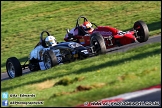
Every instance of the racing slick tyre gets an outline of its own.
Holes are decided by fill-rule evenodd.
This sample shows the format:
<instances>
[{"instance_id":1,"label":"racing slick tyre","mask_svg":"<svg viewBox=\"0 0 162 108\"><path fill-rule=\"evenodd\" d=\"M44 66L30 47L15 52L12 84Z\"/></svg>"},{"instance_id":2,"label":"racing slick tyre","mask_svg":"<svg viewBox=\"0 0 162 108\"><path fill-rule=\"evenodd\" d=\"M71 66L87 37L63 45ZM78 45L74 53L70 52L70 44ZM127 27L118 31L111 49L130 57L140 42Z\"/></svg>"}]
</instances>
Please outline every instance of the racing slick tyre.
<instances>
[{"instance_id":1,"label":"racing slick tyre","mask_svg":"<svg viewBox=\"0 0 162 108\"><path fill-rule=\"evenodd\" d=\"M135 36L138 42L143 43L141 42L146 42L148 40L149 36L149 31L148 27L146 23L142 21L136 21L134 24L133 29L136 30Z\"/></svg>"},{"instance_id":2,"label":"racing slick tyre","mask_svg":"<svg viewBox=\"0 0 162 108\"><path fill-rule=\"evenodd\" d=\"M46 53L43 54L43 61L46 69L52 68L54 66L58 64L57 59L57 58L52 50L48 50L44 52Z\"/></svg>"},{"instance_id":3,"label":"racing slick tyre","mask_svg":"<svg viewBox=\"0 0 162 108\"><path fill-rule=\"evenodd\" d=\"M14 78L20 76L22 76L22 69L21 65L19 61L16 57L11 57L7 59L6 63L6 67L7 73L10 78Z\"/></svg>"},{"instance_id":4,"label":"racing slick tyre","mask_svg":"<svg viewBox=\"0 0 162 108\"><path fill-rule=\"evenodd\" d=\"M91 36L90 41L90 45L94 47L94 51L97 55L100 54L105 54L106 52L106 48L104 40L101 34L99 33L93 33Z\"/></svg>"}]
</instances>

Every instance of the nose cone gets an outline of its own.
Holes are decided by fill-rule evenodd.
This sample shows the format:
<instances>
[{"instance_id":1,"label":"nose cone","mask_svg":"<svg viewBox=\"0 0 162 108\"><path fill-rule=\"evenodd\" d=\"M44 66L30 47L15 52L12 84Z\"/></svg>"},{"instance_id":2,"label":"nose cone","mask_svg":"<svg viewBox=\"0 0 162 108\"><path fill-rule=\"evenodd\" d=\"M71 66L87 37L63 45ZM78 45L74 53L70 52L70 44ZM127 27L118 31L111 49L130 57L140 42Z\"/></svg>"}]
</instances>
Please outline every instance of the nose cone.
<instances>
[{"instance_id":1,"label":"nose cone","mask_svg":"<svg viewBox=\"0 0 162 108\"><path fill-rule=\"evenodd\" d=\"M79 55L80 55L81 58L85 58L89 57L90 54L88 50L86 48L85 50L81 50Z\"/></svg>"}]
</instances>

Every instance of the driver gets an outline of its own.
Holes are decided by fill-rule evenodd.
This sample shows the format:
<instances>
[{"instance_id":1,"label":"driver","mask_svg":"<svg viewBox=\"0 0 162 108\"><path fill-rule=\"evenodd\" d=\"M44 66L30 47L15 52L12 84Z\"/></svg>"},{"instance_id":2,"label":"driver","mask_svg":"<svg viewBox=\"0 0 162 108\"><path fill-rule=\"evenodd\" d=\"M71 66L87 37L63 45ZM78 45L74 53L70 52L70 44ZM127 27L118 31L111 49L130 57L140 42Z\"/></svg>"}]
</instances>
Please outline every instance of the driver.
<instances>
[{"instance_id":1,"label":"driver","mask_svg":"<svg viewBox=\"0 0 162 108\"><path fill-rule=\"evenodd\" d=\"M56 40L54 36L47 36L45 39L45 41L44 39L42 43L41 41L41 44L37 46L32 50L30 54L30 59L29 57L30 61L32 59L42 60L43 59L42 55L44 51L49 50L51 46L53 46L57 45L57 44ZM43 44L47 45L44 47Z\"/></svg>"},{"instance_id":2,"label":"driver","mask_svg":"<svg viewBox=\"0 0 162 108\"><path fill-rule=\"evenodd\" d=\"M89 21L85 21L81 26L84 30L85 32L91 34L94 29L92 26L92 25Z\"/></svg>"},{"instance_id":3,"label":"driver","mask_svg":"<svg viewBox=\"0 0 162 108\"><path fill-rule=\"evenodd\" d=\"M54 36L47 36L45 39L46 46L48 47L57 45L57 44L56 40Z\"/></svg>"},{"instance_id":4,"label":"driver","mask_svg":"<svg viewBox=\"0 0 162 108\"><path fill-rule=\"evenodd\" d=\"M89 21L85 21L80 27L79 25L80 29L78 28L72 28L68 33L67 35L66 33L65 39L71 40L72 38L73 40L73 37L78 35L82 35L82 36L91 34L94 29L92 26L92 25ZM85 31L86 32L81 31L81 29Z\"/></svg>"}]
</instances>

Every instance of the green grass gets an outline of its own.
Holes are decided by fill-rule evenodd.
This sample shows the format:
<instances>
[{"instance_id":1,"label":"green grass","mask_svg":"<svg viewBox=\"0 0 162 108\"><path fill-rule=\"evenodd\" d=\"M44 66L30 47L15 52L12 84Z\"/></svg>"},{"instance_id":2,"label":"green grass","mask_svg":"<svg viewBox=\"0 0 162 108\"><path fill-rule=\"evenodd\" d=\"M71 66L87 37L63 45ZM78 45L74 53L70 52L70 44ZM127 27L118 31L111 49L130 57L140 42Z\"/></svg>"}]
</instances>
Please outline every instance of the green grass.
<instances>
[{"instance_id":1,"label":"green grass","mask_svg":"<svg viewBox=\"0 0 162 108\"><path fill-rule=\"evenodd\" d=\"M161 33L161 1L139 1L141 2L135 1L94 1L66 1L68 2L60 1L5 1L1 1L1 73L6 71L5 67L5 63L8 58L14 56L19 59L21 63L25 62L30 52L38 42L40 34L43 30L47 30L56 37L57 41L62 41L66 33L66 28L72 29L76 24L76 20L80 15L84 15L91 21L99 25L109 25L117 28L121 30L128 30L133 27L134 22L138 20L142 20L146 22L149 28L150 32L150 36L155 35Z\"/></svg>"},{"instance_id":2,"label":"green grass","mask_svg":"<svg viewBox=\"0 0 162 108\"><path fill-rule=\"evenodd\" d=\"M155 44L150 44L137 48L128 51L124 53L118 53L102 55L90 58L83 60L81 60L67 64L62 65L58 65L48 70L30 73L14 79L8 80L1 82L1 92L9 92L9 94L34 94L37 96L34 98L9 98L9 101L44 101L44 106L74 106L82 104L87 101L95 101L105 98L110 97L124 93L133 91L137 90L154 85L161 84L161 43L153 43Z\"/></svg>"}]
</instances>

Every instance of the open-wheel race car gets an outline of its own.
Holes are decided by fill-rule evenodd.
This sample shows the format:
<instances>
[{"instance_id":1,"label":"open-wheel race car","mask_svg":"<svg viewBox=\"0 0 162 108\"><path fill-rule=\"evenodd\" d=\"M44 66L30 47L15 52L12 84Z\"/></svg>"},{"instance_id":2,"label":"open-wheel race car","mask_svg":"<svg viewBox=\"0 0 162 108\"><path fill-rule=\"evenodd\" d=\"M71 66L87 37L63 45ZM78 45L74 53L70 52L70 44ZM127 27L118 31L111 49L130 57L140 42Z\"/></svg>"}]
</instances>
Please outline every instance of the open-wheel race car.
<instances>
[{"instance_id":1,"label":"open-wheel race car","mask_svg":"<svg viewBox=\"0 0 162 108\"><path fill-rule=\"evenodd\" d=\"M6 68L8 75L10 78L14 78L20 76L22 76L22 71L26 69L28 69L31 71L45 70L57 65L67 63L73 61L77 59L82 59L87 58L90 54L88 49L80 44L75 42L61 42L59 43L55 41L57 43L53 46L49 46L48 47L47 42L53 42L52 44L55 42L50 40L51 36L48 31L42 31L40 37L40 42L38 42L38 43L30 53L29 57L28 57L26 62L22 65L21 64L19 60L15 57L11 57L7 59L6 64ZM46 33L47 35L48 36L45 38L43 38L43 34ZM48 41L47 40L46 42L47 38L48 37L50 37ZM53 39L53 36L52 37Z\"/></svg>"},{"instance_id":2,"label":"open-wheel race car","mask_svg":"<svg viewBox=\"0 0 162 108\"><path fill-rule=\"evenodd\" d=\"M83 16L79 16L76 22L76 26L72 29L69 32L69 29L67 29L67 32L64 38L65 41L72 41L77 42L83 45L84 46L90 46L94 49L101 49L99 50L102 53L105 53L107 49L119 46L126 45L132 43L137 42L137 41L141 43L147 41L149 37L149 31L148 27L145 22L140 20L135 22L132 29L128 31L122 31L112 27L108 26L98 26L94 23L91 22L92 27L90 27L94 29L89 32L87 32L84 28L83 24L86 22L90 22L87 18ZM80 21L82 18L82 22ZM98 51L98 50L94 50L97 51Z\"/></svg>"}]
</instances>

